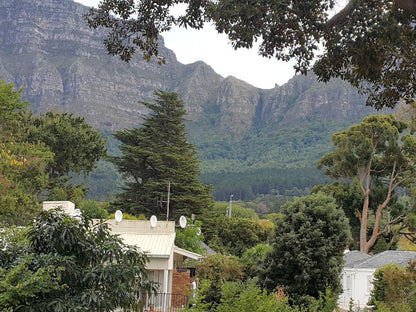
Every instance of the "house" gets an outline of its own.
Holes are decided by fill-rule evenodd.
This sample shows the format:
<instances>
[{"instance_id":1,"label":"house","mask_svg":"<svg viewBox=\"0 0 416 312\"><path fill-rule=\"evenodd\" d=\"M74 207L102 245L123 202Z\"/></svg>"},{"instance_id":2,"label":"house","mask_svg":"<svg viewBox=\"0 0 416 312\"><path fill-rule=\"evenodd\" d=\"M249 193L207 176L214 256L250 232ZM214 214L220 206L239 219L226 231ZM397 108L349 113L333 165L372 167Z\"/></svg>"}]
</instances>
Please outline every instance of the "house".
<instances>
[{"instance_id":1,"label":"house","mask_svg":"<svg viewBox=\"0 0 416 312\"><path fill-rule=\"evenodd\" d=\"M113 234L119 235L126 244L136 246L147 255L148 259L147 268L150 272L150 278L159 284L159 294L145 299L145 311L178 311L187 304L187 296L195 287L195 270L191 268L184 268L183 263L185 259L199 260L204 258L200 255L180 248L175 245L175 221L157 221L154 217L151 221L143 220L121 220L117 221L113 219L105 220ZM73 203L66 201L55 201L53 202L43 202L43 209L47 210L55 208L61 208L63 212L75 217L80 217L79 212L75 208Z\"/></svg>"},{"instance_id":2,"label":"house","mask_svg":"<svg viewBox=\"0 0 416 312\"><path fill-rule=\"evenodd\" d=\"M385 265L395 263L401 266L407 266L409 262L416 259L416 252L412 251L393 251L389 250L374 255L370 255L357 251L349 251L344 254L344 267L342 273L342 282L343 292L339 297L338 303L341 309L348 310L351 303L357 309L362 309L367 307L367 304L370 298L373 285L374 272Z\"/></svg>"},{"instance_id":3,"label":"house","mask_svg":"<svg viewBox=\"0 0 416 312\"><path fill-rule=\"evenodd\" d=\"M142 251L146 253L149 259L147 267L151 272L150 275L151 279L159 283L159 295L150 299L152 304L158 307L162 311L172 310L172 306L179 308L186 305L186 300L185 296L191 291L195 270L191 269L183 268L183 261L186 259L201 260L202 256L175 246L175 221L157 221L156 224L146 220L122 220L120 223L113 219L107 221L113 234L119 235L126 244L138 246Z\"/></svg>"}]
</instances>

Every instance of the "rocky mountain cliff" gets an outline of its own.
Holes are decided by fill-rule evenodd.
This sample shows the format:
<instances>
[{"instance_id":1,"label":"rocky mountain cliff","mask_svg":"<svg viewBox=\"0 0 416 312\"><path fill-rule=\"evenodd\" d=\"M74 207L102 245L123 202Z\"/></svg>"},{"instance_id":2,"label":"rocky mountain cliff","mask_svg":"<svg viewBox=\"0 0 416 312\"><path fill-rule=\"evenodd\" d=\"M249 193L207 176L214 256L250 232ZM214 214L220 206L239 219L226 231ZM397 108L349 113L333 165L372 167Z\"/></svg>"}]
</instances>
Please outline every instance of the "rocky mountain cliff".
<instances>
[{"instance_id":1,"label":"rocky mountain cliff","mask_svg":"<svg viewBox=\"0 0 416 312\"><path fill-rule=\"evenodd\" d=\"M73 112L86 118L87 122L100 129L109 131L136 126L147 112L139 102L151 100L153 92L158 89L178 92L188 112L190 138L202 148L203 172L227 171L227 159L232 158L232 163L242 164L241 157L247 160L248 147L257 148L254 143L235 150L233 155L217 156L214 146L231 150L240 142L253 142L253 133L257 133L257 142L268 135L267 142L260 143L266 145L273 141L277 132L270 135L257 132L281 129L295 129L319 122L355 122L367 114L374 113L372 108L365 107L365 99L357 94L355 90L343 82L335 80L327 84L318 83L313 75L293 77L287 84L266 90L259 89L233 77L222 77L214 72L211 67L202 62L185 65L178 62L173 52L165 47L161 37L160 54L166 58L166 65L159 65L154 61L147 62L138 55L128 63L108 55L102 43L105 33L101 30L90 29L82 16L88 8L71 0L0 0L0 78L4 78L7 83L14 82L18 87L25 86L23 95L33 106L35 113L50 110ZM264 167L254 163L259 156L253 156L247 167ZM286 151L280 147L275 153ZM224 138L229 138L228 144L224 144ZM329 143L329 135L324 138Z\"/></svg>"},{"instance_id":2,"label":"rocky mountain cliff","mask_svg":"<svg viewBox=\"0 0 416 312\"><path fill-rule=\"evenodd\" d=\"M207 112L217 111L220 115L220 129L238 133L252 126L254 122L282 123L291 124L306 119L320 117L324 119L354 119L369 111L363 106L363 98L357 95L353 89L342 83L333 83L328 85L318 84L314 77L296 77L284 86L268 90L261 90L233 77L224 78L215 73L210 67L202 62L186 65L179 63L173 52L165 48L162 40L161 53L166 59L166 65L159 65L155 62L148 62L136 56L129 64L107 54L102 43L104 33L89 28L82 16L88 8L70 0L0 0L0 76L20 86L25 85L24 95L33 105L35 110L40 112L50 109L62 111L73 111L86 117L87 121L101 129L113 130L136 125L144 111L138 101L150 99L154 90L159 89L178 92L184 101L191 120L196 121Z\"/></svg>"}]
</instances>

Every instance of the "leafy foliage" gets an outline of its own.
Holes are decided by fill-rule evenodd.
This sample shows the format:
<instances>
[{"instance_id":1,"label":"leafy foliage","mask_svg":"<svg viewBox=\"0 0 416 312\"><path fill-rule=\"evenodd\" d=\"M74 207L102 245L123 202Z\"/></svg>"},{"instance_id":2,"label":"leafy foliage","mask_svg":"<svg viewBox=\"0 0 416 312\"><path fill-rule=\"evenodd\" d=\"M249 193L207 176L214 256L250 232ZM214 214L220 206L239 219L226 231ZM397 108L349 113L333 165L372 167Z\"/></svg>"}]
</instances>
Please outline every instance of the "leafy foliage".
<instances>
[{"instance_id":1,"label":"leafy foliage","mask_svg":"<svg viewBox=\"0 0 416 312\"><path fill-rule=\"evenodd\" d=\"M254 210L250 208L244 207L244 203L242 202L232 202L232 217L239 218L251 219L255 220L259 218L258 217ZM213 208L217 217L223 217L228 215L229 203L230 202L215 202L214 206Z\"/></svg>"},{"instance_id":2,"label":"leafy foliage","mask_svg":"<svg viewBox=\"0 0 416 312\"><path fill-rule=\"evenodd\" d=\"M343 260L343 255L349 234L348 221L343 212L336 204L334 199L322 193L319 193L296 199L292 202L285 204L282 209L283 218L278 219L273 242L273 251L269 253L264 263L263 270L260 275L260 282L270 291L274 291L277 286L283 286L285 291L296 304L304 304L312 297L318 300L320 293L325 293L327 287L334 295L341 290L340 281L340 276Z\"/></svg>"},{"instance_id":3,"label":"leafy foliage","mask_svg":"<svg viewBox=\"0 0 416 312\"><path fill-rule=\"evenodd\" d=\"M39 197L47 195L50 199L67 200L72 199L77 205L84 196L86 191L82 186L76 187L66 183L74 173L88 175L95 166L95 162L106 154L105 143L99 132L86 123L84 119L70 114L48 112L35 117L29 110L29 102L21 100L22 89L14 90L14 85L1 80L0 87L0 214L5 222L12 224L23 225L31 221L36 214L40 212Z\"/></svg>"},{"instance_id":4,"label":"leafy foliage","mask_svg":"<svg viewBox=\"0 0 416 312\"><path fill-rule=\"evenodd\" d=\"M19 90L14 90L14 84L6 84L5 80L1 78L0 83L0 125L3 127L7 122L16 121L21 118L26 109L30 104L26 101L21 100L21 96L23 88L17 89Z\"/></svg>"},{"instance_id":5,"label":"leafy foliage","mask_svg":"<svg viewBox=\"0 0 416 312\"><path fill-rule=\"evenodd\" d=\"M316 162L326 153L331 151L332 147L330 138L334 131L340 131L359 119L346 122L314 122L306 121L294 128L276 125L263 127L248 130L241 139L232 138L223 131L217 135L208 134L205 127L196 127L192 122L186 123L188 141L195 145L199 157L200 179L204 184L213 186L212 194L217 201L229 201L229 195L233 194L235 200L252 201L266 205L260 213L278 212L281 206L290 197L307 195L312 187L319 184L325 183L325 175L321 172L316 170ZM117 175L117 170L111 163L98 162L98 168L89 177L85 185L89 187L87 197L102 201L112 199L123 186L121 175ZM118 146L113 138L108 139L110 154L119 156L120 154L110 150L110 146Z\"/></svg>"},{"instance_id":6,"label":"leafy foliage","mask_svg":"<svg viewBox=\"0 0 416 312\"><path fill-rule=\"evenodd\" d=\"M135 247L126 245L116 236L111 234L108 226L104 223L92 224L88 218L78 221L56 211L43 212L33 223L27 234L29 244L25 250L12 259L2 256L9 251L17 249L13 241L7 240L5 248L0 251L3 262L0 271L0 303L3 308L18 308L22 311L109 311L119 307L129 309L133 309L141 295L155 290L155 285L148 280L146 267L147 257Z\"/></svg>"},{"instance_id":7,"label":"leafy foliage","mask_svg":"<svg viewBox=\"0 0 416 312\"><path fill-rule=\"evenodd\" d=\"M84 118L75 116L72 114L48 112L45 114L40 114L39 116L27 115L25 122L25 126L27 127L25 139L29 142L43 142L54 154L53 161L48 164L47 171L49 175L49 188L60 186L67 181L72 173L88 175L95 167L95 163L106 154L105 141L97 130L85 122Z\"/></svg>"},{"instance_id":8,"label":"leafy foliage","mask_svg":"<svg viewBox=\"0 0 416 312\"><path fill-rule=\"evenodd\" d=\"M311 193L316 193L321 192L333 197L336 201L338 205L342 208L345 214L349 221L353 241L351 242L349 247L353 249L359 249L360 223L356 212L359 211L363 204L363 196L360 188L358 183L354 180L351 184L345 184L336 182L328 185L319 185L314 187L311 191Z\"/></svg>"},{"instance_id":9,"label":"leafy foliage","mask_svg":"<svg viewBox=\"0 0 416 312\"><path fill-rule=\"evenodd\" d=\"M208 245L215 250L222 253L240 257L246 250L255 246L261 243L267 243L273 231L273 228L261 225L258 220L254 220L241 218L227 218L223 217L208 220L204 223L203 232Z\"/></svg>"},{"instance_id":10,"label":"leafy foliage","mask_svg":"<svg viewBox=\"0 0 416 312\"><path fill-rule=\"evenodd\" d=\"M299 0L291 0L286 2L267 0L255 2L222 1L176 0L170 2L156 1L136 1L104 0L96 8L92 8L85 17L92 28L105 27L110 31L104 42L109 53L120 56L124 61L129 61L137 48L143 51L143 57L148 60L153 56L158 56L158 35L170 29L174 25L199 29L203 27L204 22L212 22L219 33L226 33L234 48L251 48L255 42L259 42L259 51L260 55L286 61L295 59L295 70L304 74L312 68L322 82L334 77L339 77L357 87L362 92L370 95L367 104L377 107L394 107L400 98L411 100L416 96L415 81L415 40L416 33L413 23L416 12L413 0L349 1L335 16L329 17L336 3L332 0L313 0L306 2ZM174 16L169 9L178 4L186 5L186 10L181 16ZM319 45L323 45L324 52L313 65Z\"/></svg>"},{"instance_id":11,"label":"leafy foliage","mask_svg":"<svg viewBox=\"0 0 416 312\"><path fill-rule=\"evenodd\" d=\"M238 258L234 257L228 257L218 254L216 255L210 255L202 262L196 266L197 277L202 281L207 281L210 285L203 292L204 297L203 302L208 303L211 308L215 308L220 303L221 297L221 288L223 283L227 281L241 281L244 277L244 265L239 262Z\"/></svg>"},{"instance_id":12,"label":"leafy foliage","mask_svg":"<svg viewBox=\"0 0 416 312\"><path fill-rule=\"evenodd\" d=\"M187 142L184 121L185 110L176 93L157 91L155 103L141 102L152 111L151 115L145 119L141 128L137 128L118 131L114 136L123 143L119 146L123 155L111 157L112 161L117 165L119 170L127 179L124 192L118 195L118 203L125 211L136 214L143 213L148 217L153 214L160 216L166 216L166 206L158 205L158 201L163 204L167 199L168 185L170 184L169 216L176 218L182 215L189 215L194 214L203 221L203 214L212 207L212 200L209 187L201 183L197 178L199 174L198 163L193 145Z\"/></svg>"},{"instance_id":13,"label":"leafy foliage","mask_svg":"<svg viewBox=\"0 0 416 312\"><path fill-rule=\"evenodd\" d=\"M86 216L90 218L103 219L109 218L108 217L108 213L106 209L101 205L95 201L93 200L84 200L80 202L79 208L81 211L83 216Z\"/></svg>"},{"instance_id":14,"label":"leafy foliage","mask_svg":"<svg viewBox=\"0 0 416 312\"><path fill-rule=\"evenodd\" d=\"M409 263L408 267L400 267L396 264L392 264L386 265L381 268L376 270L373 283L374 287L371 293L370 304L376 306L377 311L384 308L390 311L414 311L416 307L416 298L415 294L416 286L416 278L415 263Z\"/></svg>"},{"instance_id":15,"label":"leafy foliage","mask_svg":"<svg viewBox=\"0 0 416 312\"><path fill-rule=\"evenodd\" d=\"M21 95L22 89L14 90L14 84L5 84L5 80L1 80L0 83L0 194L0 214L4 222L20 225L25 224L35 216L40 210L38 203L37 197L46 187L48 183L48 176L45 171L48 164L53 158L53 153L43 144L39 142L30 143L22 140L24 132L21 126L21 122L28 103L21 100Z\"/></svg>"},{"instance_id":16,"label":"leafy foliage","mask_svg":"<svg viewBox=\"0 0 416 312\"><path fill-rule=\"evenodd\" d=\"M267 312L272 311L287 312L294 311L296 310L291 308L286 297L282 297L278 298L275 294L268 293L264 290L262 290L256 286L254 281L240 282L228 282L222 284L221 293L222 293L221 304L217 307L216 311L221 312Z\"/></svg>"},{"instance_id":17,"label":"leafy foliage","mask_svg":"<svg viewBox=\"0 0 416 312\"><path fill-rule=\"evenodd\" d=\"M393 204L397 189L409 189L416 181L415 153L416 147L416 138L408 134L400 136L407 127L406 123L397 121L393 115L373 115L363 119L360 124L351 126L348 130L336 133L331 138L336 150L325 155L318 163L318 168L325 167L325 174L335 178L357 179L363 198L363 205L357 214L360 221L360 251L368 253L376 242L377 238L385 233L391 224L402 221L404 217L403 213L399 215L389 224L383 227L381 223L384 211ZM372 235L367 240L367 233L369 225L370 194L377 205L374 213L375 218Z\"/></svg>"},{"instance_id":18,"label":"leafy foliage","mask_svg":"<svg viewBox=\"0 0 416 312\"><path fill-rule=\"evenodd\" d=\"M253 278L259 275L261 271L261 268L268 254L273 251L273 246L266 244L262 243L248 249L243 253L241 257L241 261L245 266L245 273L248 278Z\"/></svg>"},{"instance_id":19,"label":"leafy foliage","mask_svg":"<svg viewBox=\"0 0 416 312\"><path fill-rule=\"evenodd\" d=\"M202 247L201 243L203 242L204 238L201 232L202 222L197 220L191 223L191 219L187 218L187 226L183 229L176 229L175 245L181 248L200 254L206 253L206 250Z\"/></svg>"},{"instance_id":20,"label":"leafy foliage","mask_svg":"<svg viewBox=\"0 0 416 312\"><path fill-rule=\"evenodd\" d=\"M288 296L284 294L284 289L280 288L275 293L268 293L255 285L255 280L249 280L245 281L235 281L223 282L220 291L220 303L214 307L207 303L205 295L207 289L211 283L201 282L201 290L197 292L197 295L189 311L194 312L200 312L217 311L222 312L229 311L266 312L264 311L279 312L301 312L305 311L312 312L328 312L336 310L336 304L337 298L331 292L327 291L321 295L319 299L311 298L306 305L300 307L291 305Z\"/></svg>"}]
</instances>

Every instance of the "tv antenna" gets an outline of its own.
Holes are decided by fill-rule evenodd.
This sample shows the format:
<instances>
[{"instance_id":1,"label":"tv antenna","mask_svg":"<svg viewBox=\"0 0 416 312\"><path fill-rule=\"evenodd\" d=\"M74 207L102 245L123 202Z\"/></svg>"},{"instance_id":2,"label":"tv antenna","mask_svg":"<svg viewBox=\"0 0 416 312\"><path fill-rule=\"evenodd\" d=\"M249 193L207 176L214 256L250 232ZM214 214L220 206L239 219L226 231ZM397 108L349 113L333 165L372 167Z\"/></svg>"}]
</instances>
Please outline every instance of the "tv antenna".
<instances>
[{"instance_id":1,"label":"tv antenna","mask_svg":"<svg viewBox=\"0 0 416 312\"><path fill-rule=\"evenodd\" d=\"M161 199L157 201L157 203L161 208L163 205L163 203L166 203L167 210L166 217L166 221L169 221L169 215L170 193L170 180L168 183L168 188L167 199L168 200L164 201L162 196Z\"/></svg>"}]
</instances>

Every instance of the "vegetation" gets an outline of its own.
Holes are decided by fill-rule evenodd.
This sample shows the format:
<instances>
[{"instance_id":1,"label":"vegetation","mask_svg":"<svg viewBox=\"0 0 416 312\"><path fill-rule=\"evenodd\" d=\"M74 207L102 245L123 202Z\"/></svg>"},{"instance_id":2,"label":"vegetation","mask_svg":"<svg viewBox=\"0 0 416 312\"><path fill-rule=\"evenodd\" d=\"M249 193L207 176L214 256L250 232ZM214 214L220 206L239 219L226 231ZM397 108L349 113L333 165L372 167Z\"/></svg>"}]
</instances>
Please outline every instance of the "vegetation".
<instances>
[{"instance_id":1,"label":"vegetation","mask_svg":"<svg viewBox=\"0 0 416 312\"><path fill-rule=\"evenodd\" d=\"M210 247L219 252L226 255L232 255L240 257L246 250L255 246L261 243L267 243L273 231L273 228L261 225L258 220L254 220L243 218L228 218L223 217L207 220L204 224L204 235Z\"/></svg>"},{"instance_id":2,"label":"vegetation","mask_svg":"<svg viewBox=\"0 0 416 312\"><path fill-rule=\"evenodd\" d=\"M176 229L175 245L181 248L197 253L201 254L205 254L206 250L203 248L202 243L204 241L204 237L201 232L202 222L197 220L191 223L189 218L187 218L187 226L183 229Z\"/></svg>"},{"instance_id":3,"label":"vegetation","mask_svg":"<svg viewBox=\"0 0 416 312\"><path fill-rule=\"evenodd\" d=\"M325 155L318 163L318 168L325 167L325 174L335 178L351 180L356 179L362 193L363 203L361 209L356 211L360 222L360 252L369 253L379 237L386 233L391 225L403 221L406 211L402 211L386 224L382 225L383 214L392 203L398 189L407 190L416 182L415 152L416 146L416 138L408 134L401 135L408 126L403 122L397 121L393 115L375 115L364 118L360 124L351 126L348 130L336 133L331 138L336 150ZM369 221L370 209L370 199L375 199L377 206L374 211L374 224L369 238L366 237L370 227ZM376 193L381 188L382 195ZM376 200L381 197L381 201Z\"/></svg>"},{"instance_id":4,"label":"vegetation","mask_svg":"<svg viewBox=\"0 0 416 312\"><path fill-rule=\"evenodd\" d=\"M277 124L260 126L245 133L244 137L238 140L223 133L215 136L206 134L191 124L188 124L189 140L196 145L201 162L201 179L204 183L213 185L213 196L220 201L227 201L232 193L236 200L253 201L263 194L271 194L285 196L300 196L307 195L313 186L324 183L326 177L321 173L316 171L316 161L322 157L325 153L331 151L330 137L336 131L340 131L349 125L342 122L311 122L305 121L302 125L292 128L288 128Z\"/></svg>"},{"instance_id":5,"label":"vegetation","mask_svg":"<svg viewBox=\"0 0 416 312\"><path fill-rule=\"evenodd\" d=\"M98 219L104 219L108 218L108 211L101 205L95 201L91 200L82 200L78 206L81 211L83 216L86 217Z\"/></svg>"},{"instance_id":6,"label":"vegetation","mask_svg":"<svg viewBox=\"0 0 416 312\"><path fill-rule=\"evenodd\" d=\"M207 289L212 284L203 281L195 299L193 300L189 311L194 312L206 312L211 311L226 312L230 311L263 312L301 312L306 311L311 312L332 311L336 310L336 297L328 291L321 295L319 299L310 298L307 304L302 306L295 306L290 304L288 296L284 294L284 289L280 288L274 293L269 293L263 290L256 285L254 280L248 280L246 281L233 281L223 282L219 291L220 303L214 307L207 302L205 294Z\"/></svg>"},{"instance_id":7,"label":"vegetation","mask_svg":"<svg viewBox=\"0 0 416 312\"><path fill-rule=\"evenodd\" d=\"M288 201L285 197L302 196L307 195L312 187L325 182L325 174L316 170L316 163L325 153L330 152L332 148L330 138L334 131L341 131L355 121L347 122L305 122L298 127L291 129L276 125L254 131L250 130L240 141L229 137L223 133L213 137L209 137L191 123L186 123L188 141L195 145L199 161L200 175L199 179L202 183L213 186L212 195L217 201L229 201L229 195L233 194L235 200L261 202L266 204L266 210L262 213L277 212L281 205L275 205L281 200ZM123 178L117 174L117 169L111 164L107 162L100 162L97 169L89 176L85 185L89 187L88 197L92 199L103 201L113 200L116 194L123 186ZM114 138L108 137L109 154L119 156L118 144ZM270 194L274 198L264 198Z\"/></svg>"},{"instance_id":8,"label":"vegetation","mask_svg":"<svg viewBox=\"0 0 416 312\"><path fill-rule=\"evenodd\" d=\"M261 274L261 268L266 259L267 255L273 251L273 246L269 244L260 243L260 244L246 250L242 255L240 259L245 266L245 273L246 277L251 278L255 278Z\"/></svg>"},{"instance_id":9,"label":"vegetation","mask_svg":"<svg viewBox=\"0 0 416 312\"><path fill-rule=\"evenodd\" d=\"M350 233L348 223L344 213L336 204L334 199L322 193L319 193L296 199L292 202L286 204L282 209L283 217L277 222L273 242L273 251L269 253L264 262L263 270L260 275L260 281L265 288L272 292L279 286L284 286L285 292L297 305L306 304L311 296L316 299L328 289L334 294L341 292L340 275L343 264L343 254Z\"/></svg>"},{"instance_id":10,"label":"vegetation","mask_svg":"<svg viewBox=\"0 0 416 312\"><path fill-rule=\"evenodd\" d=\"M141 294L149 293L156 290L155 285L148 280L148 274L145 268L147 257L135 247L126 245L116 236L111 234L107 225L103 223L92 224L88 218L81 220L76 220L56 211L43 212L32 224L23 237L27 241L16 239L9 232L6 237L2 231L0 254L1 263L0 272L0 305L3 311L35 311L109 311L119 307L133 311L139 311L138 300Z\"/></svg>"},{"instance_id":11,"label":"vegetation","mask_svg":"<svg viewBox=\"0 0 416 312\"><path fill-rule=\"evenodd\" d=\"M83 118L57 113L49 113L35 117L30 112L28 108L29 104L21 99L22 89L14 90L14 85L1 80L0 86L0 209L2 220L10 224L23 225L30 221L40 210L39 200L47 198L65 200L69 199L80 200L84 197L85 191L81 186L76 187L67 183L73 173L89 174L95 166L95 162L106 153L105 143L100 134L85 122Z\"/></svg>"},{"instance_id":12,"label":"vegetation","mask_svg":"<svg viewBox=\"0 0 416 312\"><path fill-rule=\"evenodd\" d=\"M114 136L121 141L120 149L123 155L111 157L112 161L127 180L124 191L117 196L118 200L115 204L127 212L137 214L142 213L149 217L154 214L166 218L168 186L170 186L169 211L169 218L177 218L181 215L188 215L195 214L199 219L204 220L204 214L212 208L213 201L210 194L210 187L203 184L197 179L199 174L198 163L193 145L187 142L184 121L185 110L176 93L158 91L154 93L156 98L154 103L141 102L153 112L149 117L145 118L141 128L137 128L118 131Z\"/></svg>"},{"instance_id":13,"label":"vegetation","mask_svg":"<svg viewBox=\"0 0 416 312\"><path fill-rule=\"evenodd\" d=\"M374 279L373 283L374 287L371 295L370 304L374 306L376 311L414 311L416 308L416 298L415 294L416 284L416 277L415 262L409 263L408 267L400 267L396 264L391 264L384 266L376 271L374 274Z\"/></svg>"},{"instance_id":14,"label":"vegetation","mask_svg":"<svg viewBox=\"0 0 416 312\"><path fill-rule=\"evenodd\" d=\"M14 84L6 84L4 80L0 80L0 87L0 187L0 215L3 221L11 224L15 224L19 225L27 223L40 210L39 207L37 197L47 186L48 182L48 176L45 172L46 167L49 162L53 160L53 154L44 144L39 142L33 143L26 142L21 139L22 135L20 127L23 116L29 103L21 100L21 95L22 89L14 90Z\"/></svg>"},{"instance_id":15,"label":"vegetation","mask_svg":"<svg viewBox=\"0 0 416 312\"><path fill-rule=\"evenodd\" d=\"M30 143L43 142L54 154L53 161L49 163L46 169L49 177L49 183L48 188L61 187L71 178L70 174L79 174L88 175L95 167L95 163L102 158L106 154L105 141L97 130L85 122L84 118L76 116L72 114L48 112L35 116L32 114L26 114L24 122L24 126L26 130L25 140Z\"/></svg>"},{"instance_id":16,"label":"vegetation","mask_svg":"<svg viewBox=\"0 0 416 312\"><path fill-rule=\"evenodd\" d=\"M402 135L407 125L390 115L370 116L348 130L333 135L334 151L323 156L319 164L331 177L348 179L350 184L338 183L314 187L310 195L282 204L294 195L302 195L315 185L308 179L293 185L292 193L280 194L279 186L267 166L247 171L253 184L241 191L240 198L246 192L252 198L268 188L273 195L259 195L271 205L267 208L260 202L233 202L232 218L226 217L229 195L225 180L222 191L226 201L214 205L209 194L209 188L196 179L199 173L195 149L186 139L183 105L176 94L157 91L155 103L142 103L152 111L141 128L123 130L116 133L121 153L111 158L126 179L124 192L110 210L120 208L142 219L151 214L165 215L164 209L155 207L156 200L167 201L159 195L167 193L167 184L171 184L170 213L174 216L195 214L203 219L177 232L176 245L202 254L201 241L205 241L220 254L209 256L197 266L197 273L202 285L191 311L333 311L340 288L339 277L342 266L342 257L349 235L348 216L355 240L362 242L363 226L376 232L376 244L371 245L372 251L392 247L404 230L414 230L416 222L413 212L414 159L416 142L412 135ZM75 220L55 212L42 212L29 229L5 228L0 232L0 305L4 311L13 311L18 306L23 311L55 310L60 311L104 311L119 307L131 310L140 310L139 295L155 290L155 285L147 280L146 256L134 248L125 245L102 223L91 224L90 218L108 218L107 205L84 199L85 187L67 184L73 173L89 175L96 161L105 153L104 139L81 119L70 114L47 113L36 117L27 111L27 103L20 100L20 92L1 81L0 96L4 109L0 111L0 211L3 221L14 224L25 224L35 216L40 209L38 202L40 196L58 200L72 199L82 211L85 219ZM405 311L414 309L414 265L406 269L384 268L376 277L373 301L378 310L388 309ZM292 171L286 163L279 170L286 173L278 178L288 180ZM399 197L398 189L408 191L408 197ZM65 144L74 149L66 152L58 149ZM257 215L274 211L263 221ZM388 210L392 219L387 221L381 215ZM218 168L218 177L226 177ZM359 220L354 217L361 207ZM405 298L405 303L399 303L397 298ZM250 138L244 144L255 144ZM391 233L385 232L396 224Z\"/></svg>"},{"instance_id":17,"label":"vegetation","mask_svg":"<svg viewBox=\"0 0 416 312\"><path fill-rule=\"evenodd\" d=\"M104 42L109 53L120 56L124 61L129 61L138 47L143 53L143 57L148 60L154 56L158 56L158 35L170 29L174 25L198 29L202 28L205 22L212 22L219 33L226 33L234 48L252 48L255 41L259 43L259 51L260 55L286 61L294 58L296 71L305 74L312 68L321 81L329 81L330 78L339 77L357 87L361 92L369 94L367 104L378 108L395 106L399 99L415 99L416 91L413 82L415 78L415 57L414 53L416 33L413 26L413 21L416 11L413 0L380 1L350 1L336 14L329 18L336 4L333 0L307 1L293 0L282 3L271 0L259 2L231 2L226 0L214 1L181 1L161 2L106 0L90 10L85 17L92 28L105 27L110 31ZM184 4L187 8L181 16L174 16L170 9L177 4ZM323 44L323 55L314 63L319 46Z\"/></svg>"},{"instance_id":18,"label":"vegetation","mask_svg":"<svg viewBox=\"0 0 416 312\"><path fill-rule=\"evenodd\" d=\"M203 301L207 304L210 309L215 309L221 301L221 288L225 281L242 281L244 278L244 265L240 263L238 258L233 256L229 257L218 254L209 256L202 262L197 265L197 275L201 283L206 283L207 287L201 293L204 297Z\"/></svg>"}]
</instances>

